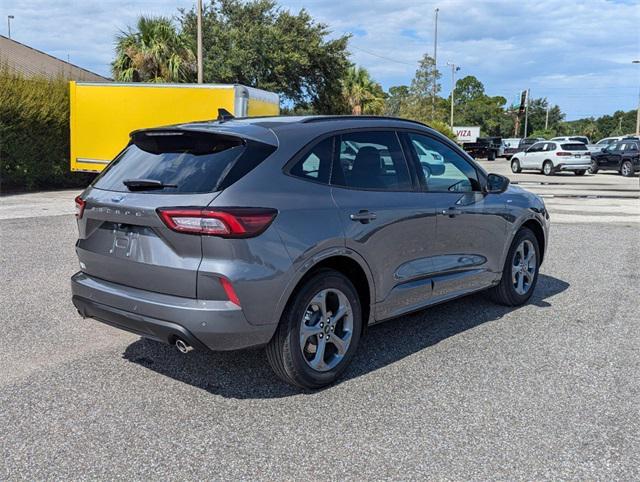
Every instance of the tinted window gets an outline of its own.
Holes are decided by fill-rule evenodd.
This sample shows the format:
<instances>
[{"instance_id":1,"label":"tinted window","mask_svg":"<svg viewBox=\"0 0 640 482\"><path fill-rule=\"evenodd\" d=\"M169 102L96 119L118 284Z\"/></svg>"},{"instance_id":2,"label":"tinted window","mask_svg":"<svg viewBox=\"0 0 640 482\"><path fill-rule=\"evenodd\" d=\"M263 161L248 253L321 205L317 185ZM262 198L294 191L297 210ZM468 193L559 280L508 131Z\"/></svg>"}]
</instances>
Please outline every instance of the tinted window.
<instances>
[{"instance_id":1,"label":"tinted window","mask_svg":"<svg viewBox=\"0 0 640 482\"><path fill-rule=\"evenodd\" d=\"M409 132L408 137L415 154L422 168L421 172L428 191L435 191L464 192L477 191L481 189L476 169L469 162L447 145L430 137Z\"/></svg>"},{"instance_id":2,"label":"tinted window","mask_svg":"<svg viewBox=\"0 0 640 482\"><path fill-rule=\"evenodd\" d=\"M587 151L587 146L584 144L580 142L575 142L577 143L570 143L562 144L561 146L562 150L571 151Z\"/></svg>"},{"instance_id":3,"label":"tinted window","mask_svg":"<svg viewBox=\"0 0 640 482\"><path fill-rule=\"evenodd\" d=\"M334 138L330 137L313 146L309 152L305 153L301 159L291 168L290 173L295 176L325 183L329 183L329 179L333 154Z\"/></svg>"},{"instance_id":4,"label":"tinted window","mask_svg":"<svg viewBox=\"0 0 640 482\"><path fill-rule=\"evenodd\" d=\"M544 150L544 143L537 143L532 145L528 148L528 152L539 152Z\"/></svg>"},{"instance_id":5,"label":"tinted window","mask_svg":"<svg viewBox=\"0 0 640 482\"><path fill-rule=\"evenodd\" d=\"M166 152L154 153L145 151L135 145L131 145L117 157L97 179L94 183L94 187L100 189L125 192L129 190L122 181L133 179L148 179L158 181L167 186L161 189L152 189L153 193L198 193L211 192L217 189L218 184L229 171L233 164L246 149L243 144L219 146L220 152L211 152L203 154L195 154L187 150L180 152Z\"/></svg>"},{"instance_id":6,"label":"tinted window","mask_svg":"<svg viewBox=\"0 0 640 482\"><path fill-rule=\"evenodd\" d=\"M585 137L580 136L576 136L574 137L569 137L570 142L571 141L575 141L580 142L586 144L588 144L588 139Z\"/></svg>"},{"instance_id":7,"label":"tinted window","mask_svg":"<svg viewBox=\"0 0 640 482\"><path fill-rule=\"evenodd\" d=\"M554 143L547 143L545 147L545 151L554 151L556 148L556 144Z\"/></svg>"},{"instance_id":8,"label":"tinted window","mask_svg":"<svg viewBox=\"0 0 640 482\"><path fill-rule=\"evenodd\" d=\"M340 136L339 154L334 165L332 180L333 184L347 187L365 189L397 191L412 190L412 185L407 164L401 149L396 133L389 131L382 132L372 131L351 133Z\"/></svg>"},{"instance_id":9,"label":"tinted window","mask_svg":"<svg viewBox=\"0 0 640 482\"><path fill-rule=\"evenodd\" d=\"M635 151L638 150L638 145L637 143L629 142L628 145L627 150L631 150Z\"/></svg>"}]
</instances>

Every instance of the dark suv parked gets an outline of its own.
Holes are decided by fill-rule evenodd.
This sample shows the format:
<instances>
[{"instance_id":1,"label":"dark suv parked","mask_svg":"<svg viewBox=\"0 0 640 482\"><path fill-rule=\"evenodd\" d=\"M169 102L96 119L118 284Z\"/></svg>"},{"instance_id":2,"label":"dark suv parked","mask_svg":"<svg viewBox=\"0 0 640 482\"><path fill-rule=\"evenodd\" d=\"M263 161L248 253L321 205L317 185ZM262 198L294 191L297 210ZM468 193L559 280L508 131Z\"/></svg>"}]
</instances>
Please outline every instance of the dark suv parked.
<instances>
[{"instance_id":1,"label":"dark suv parked","mask_svg":"<svg viewBox=\"0 0 640 482\"><path fill-rule=\"evenodd\" d=\"M548 216L541 198L509 184L508 178L486 173L455 144L425 125L400 119L361 117L275 117L195 123L133 132L130 143L76 201L79 236L76 248L82 270L72 277L73 302L81 314L140 335L176 345L183 352L196 349L226 350L265 345L269 361L280 378L302 387L315 388L333 382L349 363L368 325L484 289L500 304L521 305L532 295L547 243Z\"/></svg>"},{"instance_id":2,"label":"dark suv parked","mask_svg":"<svg viewBox=\"0 0 640 482\"><path fill-rule=\"evenodd\" d=\"M626 177L632 177L636 171L640 171L640 140L633 138L623 138L623 139L609 145L600 151L591 154L591 162L590 173L595 174L601 170L614 170Z\"/></svg>"}]
</instances>

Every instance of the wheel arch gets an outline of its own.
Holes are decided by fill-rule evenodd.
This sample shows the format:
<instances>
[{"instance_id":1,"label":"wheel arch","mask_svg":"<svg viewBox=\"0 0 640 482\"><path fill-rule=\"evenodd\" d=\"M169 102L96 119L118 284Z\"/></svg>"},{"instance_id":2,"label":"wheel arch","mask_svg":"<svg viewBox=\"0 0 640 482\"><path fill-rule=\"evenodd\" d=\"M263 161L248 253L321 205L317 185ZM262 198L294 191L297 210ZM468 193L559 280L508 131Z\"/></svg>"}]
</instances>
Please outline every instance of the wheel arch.
<instances>
[{"instance_id":1,"label":"wheel arch","mask_svg":"<svg viewBox=\"0 0 640 482\"><path fill-rule=\"evenodd\" d=\"M516 232L525 227L531 230L534 234L538 243L539 248L540 252L540 264L542 264L544 257L546 246L546 240L545 233L544 229L539 221L534 218L529 218L520 226Z\"/></svg>"},{"instance_id":2,"label":"wheel arch","mask_svg":"<svg viewBox=\"0 0 640 482\"><path fill-rule=\"evenodd\" d=\"M358 294L361 306L363 323L363 333L371 320L373 309L372 305L375 299L375 293L373 279L368 266L365 261L352 251L343 249L338 252L330 253L324 256L318 255L308 261L290 282L278 303L278 316L280 317L289 303L304 283L308 279L321 269L331 269L339 272L348 278L354 286Z\"/></svg>"}]
</instances>

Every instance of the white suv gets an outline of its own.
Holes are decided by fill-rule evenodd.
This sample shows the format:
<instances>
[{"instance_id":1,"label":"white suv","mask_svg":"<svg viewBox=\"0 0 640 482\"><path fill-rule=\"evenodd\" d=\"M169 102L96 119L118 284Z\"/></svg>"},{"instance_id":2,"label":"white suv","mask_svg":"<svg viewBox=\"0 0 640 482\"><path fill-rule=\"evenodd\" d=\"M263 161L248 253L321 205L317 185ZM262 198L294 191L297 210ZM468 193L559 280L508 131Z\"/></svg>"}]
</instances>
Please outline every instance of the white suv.
<instances>
[{"instance_id":1,"label":"white suv","mask_svg":"<svg viewBox=\"0 0 640 482\"><path fill-rule=\"evenodd\" d=\"M584 175L590 166L590 153L586 145L582 142L570 141L566 142L542 141L534 144L525 151L521 151L514 154L511 160L511 168L514 173L518 173L524 170L536 170L540 171L546 175L552 175L556 172L561 171L572 171L577 175Z\"/></svg>"}]
</instances>

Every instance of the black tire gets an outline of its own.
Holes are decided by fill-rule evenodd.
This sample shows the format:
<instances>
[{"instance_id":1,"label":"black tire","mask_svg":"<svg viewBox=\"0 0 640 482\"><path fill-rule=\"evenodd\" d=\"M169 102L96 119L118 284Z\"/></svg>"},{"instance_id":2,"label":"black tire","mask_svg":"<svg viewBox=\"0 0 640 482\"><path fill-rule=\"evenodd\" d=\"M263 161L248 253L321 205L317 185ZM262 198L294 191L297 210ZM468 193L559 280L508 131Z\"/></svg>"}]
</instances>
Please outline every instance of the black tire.
<instances>
[{"instance_id":1,"label":"black tire","mask_svg":"<svg viewBox=\"0 0 640 482\"><path fill-rule=\"evenodd\" d=\"M534 234L530 229L523 227L518 232L514 238L508 253L503 270L501 279L499 284L488 290L488 294L493 301L499 304L507 306L517 306L525 304L531 297L537 283L540 263L540 255L538 241ZM512 276L512 270L517 248L525 241L531 242L535 250L535 271L533 276L533 280L530 284L525 294L519 294L516 290Z\"/></svg>"},{"instance_id":2,"label":"black tire","mask_svg":"<svg viewBox=\"0 0 640 482\"><path fill-rule=\"evenodd\" d=\"M587 170L578 170L574 171L574 174L578 176L582 176L585 175L586 171Z\"/></svg>"},{"instance_id":3,"label":"black tire","mask_svg":"<svg viewBox=\"0 0 640 482\"><path fill-rule=\"evenodd\" d=\"M589 169L589 173L592 174L597 174L599 170L598 165L596 161L592 160L591 163L591 165Z\"/></svg>"},{"instance_id":4,"label":"black tire","mask_svg":"<svg viewBox=\"0 0 640 482\"><path fill-rule=\"evenodd\" d=\"M513 158L511 162L511 168L513 173L520 173L521 171L521 167L518 159L517 158Z\"/></svg>"},{"instance_id":5,"label":"black tire","mask_svg":"<svg viewBox=\"0 0 640 482\"><path fill-rule=\"evenodd\" d=\"M496 158L496 153L494 151L490 151L487 158L488 161L494 161Z\"/></svg>"},{"instance_id":6,"label":"black tire","mask_svg":"<svg viewBox=\"0 0 640 482\"><path fill-rule=\"evenodd\" d=\"M321 388L332 383L339 377L349 364L357 348L362 332L362 313L359 299L356 289L348 278L336 271L329 269L321 269L308 278L295 291L283 313L276 332L266 348L266 352L269 363L277 375L285 382L304 389L316 389ZM352 323L353 325L350 342L345 354L336 366L327 371L314 370L307 362L300 345L300 329L309 305L316 294L327 289L335 289L341 291L347 298L351 306Z\"/></svg>"},{"instance_id":7,"label":"black tire","mask_svg":"<svg viewBox=\"0 0 640 482\"><path fill-rule=\"evenodd\" d=\"M625 160L621 165L620 172L622 176L627 177L633 177L634 175L634 169L633 165L631 161Z\"/></svg>"},{"instance_id":8,"label":"black tire","mask_svg":"<svg viewBox=\"0 0 640 482\"><path fill-rule=\"evenodd\" d=\"M549 176L554 175L555 171L553 164L550 160L547 160L543 162L543 167L542 171L544 175Z\"/></svg>"}]
</instances>

